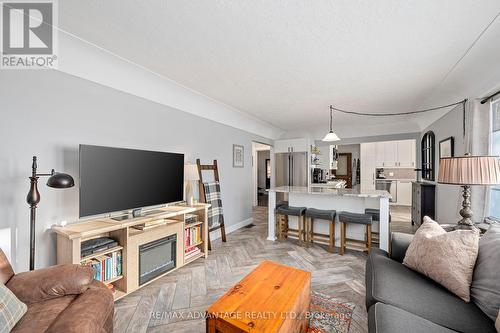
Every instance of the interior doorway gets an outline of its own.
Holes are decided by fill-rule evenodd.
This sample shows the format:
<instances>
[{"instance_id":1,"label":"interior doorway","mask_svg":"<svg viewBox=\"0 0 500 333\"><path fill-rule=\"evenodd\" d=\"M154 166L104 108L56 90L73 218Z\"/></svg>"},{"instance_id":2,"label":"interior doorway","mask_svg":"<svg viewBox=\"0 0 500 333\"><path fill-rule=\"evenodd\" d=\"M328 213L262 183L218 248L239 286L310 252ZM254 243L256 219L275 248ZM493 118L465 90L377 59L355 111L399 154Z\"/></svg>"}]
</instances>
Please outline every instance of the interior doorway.
<instances>
[{"instance_id":1,"label":"interior doorway","mask_svg":"<svg viewBox=\"0 0 500 333\"><path fill-rule=\"evenodd\" d=\"M336 179L342 180L346 180L346 188L352 188L353 181L352 180L352 153L339 153L337 160L337 169L333 169L333 173Z\"/></svg>"},{"instance_id":2,"label":"interior doorway","mask_svg":"<svg viewBox=\"0 0 500 333\"><path fill-rule=\"evenodd\" d=\"M271 145L256 142L252 142L252 152L253 184L253 188L254 206L263 206L267 207L268 203L268 194L267 190L271 187L272 171Z\"/></svg>"}]
</instances>

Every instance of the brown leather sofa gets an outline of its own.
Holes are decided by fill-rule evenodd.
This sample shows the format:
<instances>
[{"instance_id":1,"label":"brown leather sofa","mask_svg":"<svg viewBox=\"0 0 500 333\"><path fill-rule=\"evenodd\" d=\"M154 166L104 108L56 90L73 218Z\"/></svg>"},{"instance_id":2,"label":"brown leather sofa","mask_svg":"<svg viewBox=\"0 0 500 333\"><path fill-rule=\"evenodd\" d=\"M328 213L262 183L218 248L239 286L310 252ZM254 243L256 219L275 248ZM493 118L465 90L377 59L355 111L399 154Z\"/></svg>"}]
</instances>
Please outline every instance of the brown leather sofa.
<instances>
[{"instance_id":1,"label":"brown leather sofa","mask_svg":"<svg viewBox=\"0 0 500 333\"><path fill-rule=\"evenodd\" d=\"M113 327L114 302L112 293L104 284L93 279L93 272L91 267L67 264L15 274L8 260L0 248L0 282L9 288L28 307L27 312L11 332L63 332L67 333L74 332L85 333L102 332L113 332Z\"/></svg>"}]
</instances>

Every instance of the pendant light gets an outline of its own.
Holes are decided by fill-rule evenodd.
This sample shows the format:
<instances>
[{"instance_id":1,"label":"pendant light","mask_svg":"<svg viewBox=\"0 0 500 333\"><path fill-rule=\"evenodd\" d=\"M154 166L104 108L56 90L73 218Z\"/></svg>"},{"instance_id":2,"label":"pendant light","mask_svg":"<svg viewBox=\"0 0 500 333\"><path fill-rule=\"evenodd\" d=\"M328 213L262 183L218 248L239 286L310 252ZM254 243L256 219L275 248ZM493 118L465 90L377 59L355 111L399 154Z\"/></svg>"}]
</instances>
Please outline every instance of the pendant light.
<instances>
[{"instance_id":1,"label":"pendant light","mask_svg":"<svg viewBox=\"0 0 500 333\"><path fill-rule=\"evenodd\" d=\"M322 140L323 141L328 142L339 141L340 139L337 134L333 132L332 125L332 120L333 114L332 116L333 110L333 108L330 104L330 130L325 136Z\"/></svg>"}]
</instances>

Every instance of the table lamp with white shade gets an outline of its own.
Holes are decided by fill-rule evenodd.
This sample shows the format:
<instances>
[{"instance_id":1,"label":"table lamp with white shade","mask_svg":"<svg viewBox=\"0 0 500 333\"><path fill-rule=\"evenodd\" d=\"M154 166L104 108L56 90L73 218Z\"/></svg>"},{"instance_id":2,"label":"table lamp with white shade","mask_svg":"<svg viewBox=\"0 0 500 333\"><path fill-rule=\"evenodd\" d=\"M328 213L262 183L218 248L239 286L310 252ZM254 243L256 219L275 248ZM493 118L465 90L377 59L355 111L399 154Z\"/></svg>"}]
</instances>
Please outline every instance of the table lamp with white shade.
<instances>
[{"instance_id":1,"label":"table lamp with white shade","mask_svg":"<svg viewBox=\"0 0 500 333\"><path fill-rule=\"evenodd\" d=\"M199 176L198 169L196 164L189 164L189 163L185 165L184 170L184 179L186 182L186 201L189 205L193 205L194 204L194 200L192 182L197 181L199 181Z\"/></svg>"},{"instance_id":2,"label":"table lamp with white shade","mask_svg":"<svg viewBox=\"0 0 500 333\"><path fill-rule=\"evenodd\" d=\"M500 184L500 162L498 157L494 156L471 156L467 154L465 156L459 157L441 158L438 177L438 183L444 184L457 185L462 186L463 195L462 209L459 211L462 218L458 223L458 228L465 229L475 228L472 219L473 213L471 207L471 186L478 185L483 186L487 186Z\"/></svg>"}]
</instances>

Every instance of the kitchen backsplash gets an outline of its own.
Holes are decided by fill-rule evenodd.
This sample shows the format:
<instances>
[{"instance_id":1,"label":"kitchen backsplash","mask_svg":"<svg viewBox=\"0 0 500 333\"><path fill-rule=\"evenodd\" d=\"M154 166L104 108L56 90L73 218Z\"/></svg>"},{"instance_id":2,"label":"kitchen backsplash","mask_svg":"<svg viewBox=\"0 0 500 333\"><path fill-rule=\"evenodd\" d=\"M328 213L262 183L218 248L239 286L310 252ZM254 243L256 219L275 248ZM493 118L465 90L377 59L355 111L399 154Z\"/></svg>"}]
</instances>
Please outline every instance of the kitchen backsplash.
<instances>
[{"instance_id":1,"label":"kitchen backsplash","mask_svg":"<svg viewBox=\"0 0 500 333\"><path fill-rule=\"evenodd\" d=\"M383 174L385 175L386 179L416 179L416 170L415 172L413 168L384 168L384 170Z\"/></svg>"}]
</instances>

